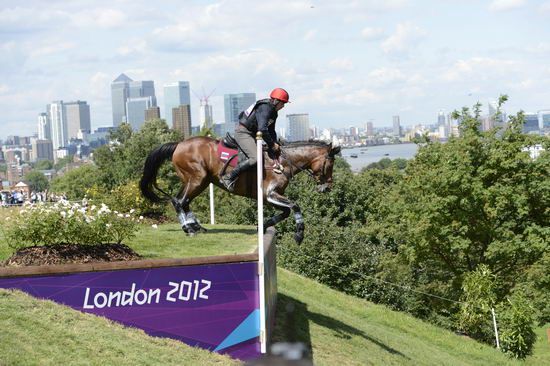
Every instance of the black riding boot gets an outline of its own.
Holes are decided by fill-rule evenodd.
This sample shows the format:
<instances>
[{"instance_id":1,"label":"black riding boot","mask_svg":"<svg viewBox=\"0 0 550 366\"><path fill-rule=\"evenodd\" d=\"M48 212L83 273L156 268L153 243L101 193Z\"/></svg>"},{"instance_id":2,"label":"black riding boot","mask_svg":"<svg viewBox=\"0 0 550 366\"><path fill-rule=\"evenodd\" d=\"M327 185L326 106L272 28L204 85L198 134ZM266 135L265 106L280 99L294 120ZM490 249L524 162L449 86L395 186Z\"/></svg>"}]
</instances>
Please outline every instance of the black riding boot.
<instances>
[{"instance_id":1,"label":"black riding boot","mask_svg":"<svg viewBox=\"0 0 550 366\"><path fill-rule=\"evenodd\" d=\"M235 184L238 178L239 174L243 171L248 170L252 165L249 159L239 163L231 172L226 174L221 178L221 182L226 188L230 192L234 192Z\"/></svg>"}]
</instances>

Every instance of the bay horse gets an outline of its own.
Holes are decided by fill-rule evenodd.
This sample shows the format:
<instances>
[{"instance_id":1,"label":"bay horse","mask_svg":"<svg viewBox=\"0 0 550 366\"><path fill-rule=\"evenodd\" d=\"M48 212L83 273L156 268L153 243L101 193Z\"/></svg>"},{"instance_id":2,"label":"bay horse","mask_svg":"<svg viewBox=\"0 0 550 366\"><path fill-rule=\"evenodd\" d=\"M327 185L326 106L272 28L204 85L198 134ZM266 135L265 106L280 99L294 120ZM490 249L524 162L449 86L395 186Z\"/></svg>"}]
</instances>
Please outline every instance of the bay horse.
<instances>
[{"instance_id":1,"label":"bay horse","mask_svg":"<svg viewBox=\"0 0 550 366\"><path fill-rule=\"evenodd\" d=\"M154 149L146 159L140 184L141 194L152 202L171 201L183 230L190 235L206 231L196 219L190 208L191 202L211 183L226 190L219 178L225 162L217 156L218 140L209 137L199 136L179 142L168 142ZM283 196L284 192L293 176L305 170L315 181L320 192L327 192L331 190L334 158L340 151L340 146L334 147L329 143L314 141L289 143L281 146L282 151L280 161L283 168L281 175L271 170L265 170L262 184L264 200L282 212L268 219L264 224L264 230L287 218L292 209L296 226L295 240L299 244L303 240L305 227L300 206ZM168 159L172 160L173 166L183 184L177 195L173 197L159 188L155 182L159 168ZM241 173L232 193L253 199L257 199L257 171L255 167ZM161 198L154 192L154 187L166 198ZM265 156L266 166L272 161Z\"/></svg>"}]
</instances>

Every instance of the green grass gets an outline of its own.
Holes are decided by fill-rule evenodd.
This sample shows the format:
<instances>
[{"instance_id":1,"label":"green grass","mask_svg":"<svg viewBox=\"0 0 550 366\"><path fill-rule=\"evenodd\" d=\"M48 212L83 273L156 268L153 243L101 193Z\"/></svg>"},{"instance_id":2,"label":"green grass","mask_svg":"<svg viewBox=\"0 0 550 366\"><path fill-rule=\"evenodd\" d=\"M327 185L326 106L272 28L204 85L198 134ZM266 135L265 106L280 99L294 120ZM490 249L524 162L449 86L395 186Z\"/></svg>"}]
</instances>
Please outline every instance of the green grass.
<instances>
[{"instance_id":1,"label":"green grass","mask_svg":"<svg viewBox=\"0 0 550 366\"><path fill-rule=\"evenodd\" d=\"M421 321L405 314L392 311L383 306L370 303L361 299L346 295L313 281L283 269L278 268L278 284L279 298L274 341L289 340L303 342L311 346L314 365L508 365L550 365L550 343L546 342L545 328L537 328L538 342L535 348L535 355L528 358L525 362L513 360L493 348Z\"/></svg>"},{"instance_id":2,"label":"green grass","mask_svg":"<svg viewBox=\"0 0 550 366\"><path fill-rule=\"evenodd\" d=\"M143 226L135 237L124 242L138 253L147 258L175 258L239 254L252 253L257 247L257 238L256 234L257 230L255 226L219 225L203 225L209 232L200 234L194 237L189 237L184 233L179 224L165 224L158 226L158 229L153 229L151 225Z\"/></svg>"},{"instance_id":3,"label":"green grass","mask_svg":"<svg viewBox=\"0 0 550 366\"><path fill-rule=\"evenodd\" d=\"M311 347L315 365L481 365L550 365L550 344L546 339L546 327L537 328L538 341L535 347L535 354L523 362L510 359L497 350L414 318L339 292L280 268L277 276L279 293L277 323L274 335L274 341L301 341ZM140 331L124 327L93 315L76 312L51 302L36 300L22 293L0 291L0 364L74 364L79 362L89 364L181 364L185 365L232 364L229 359L187 346L179 342L149 337ZM156 229L144 225L138 235L126 243L147 258L199 256L252 252L255 248L255 227L225 226L206 227L214 230L193 238L186 237L177 224L165 224ZM0 256L6 251L0 241Z\"/></svg>"},{"instance_id":4,"label":"green grass","mask_svg":"<svg viewBox=\"0 0 550 366\"><path fill-rule=\"evenodd\" d=\"M239 365L240 363L225 356L188 346L178 341L147 336L142 330L128 328L100 317L79 312L50 301L39 300L18 291L0 290L0 365L181 365Z\"/></svg>"}]
</instances>

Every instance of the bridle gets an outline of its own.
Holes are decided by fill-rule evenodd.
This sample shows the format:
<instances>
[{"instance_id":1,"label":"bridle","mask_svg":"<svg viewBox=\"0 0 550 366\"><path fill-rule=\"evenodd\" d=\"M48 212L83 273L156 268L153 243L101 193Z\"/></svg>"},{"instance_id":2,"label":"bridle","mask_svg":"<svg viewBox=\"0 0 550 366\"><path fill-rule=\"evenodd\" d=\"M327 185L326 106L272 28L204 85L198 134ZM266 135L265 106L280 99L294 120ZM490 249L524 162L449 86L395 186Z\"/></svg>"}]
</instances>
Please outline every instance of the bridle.
<instances>
[{"instance_id":1,"label":"bridle","mask_svg":"<svg viewBox=\"0 0 550 366\"><path fill-rule=\"evenodd\" d=\"M308 168L300 167L293 163L286 152L281 148L281 155L291 166L295 168L299 171L306 172L310 177L314 179L316 183L321 183L323 182L318 182L317 179L316 173L312 170ZM325 171L327 160L329 160L334 161L335 157L330 155L331 154L326 154L322 169L321 170L319 175L325 176ZM292 172L292 168L290 171L290 176L286 176L290 179L289 180L293 178L294 174Z\"/></svg>"}]
</instances>

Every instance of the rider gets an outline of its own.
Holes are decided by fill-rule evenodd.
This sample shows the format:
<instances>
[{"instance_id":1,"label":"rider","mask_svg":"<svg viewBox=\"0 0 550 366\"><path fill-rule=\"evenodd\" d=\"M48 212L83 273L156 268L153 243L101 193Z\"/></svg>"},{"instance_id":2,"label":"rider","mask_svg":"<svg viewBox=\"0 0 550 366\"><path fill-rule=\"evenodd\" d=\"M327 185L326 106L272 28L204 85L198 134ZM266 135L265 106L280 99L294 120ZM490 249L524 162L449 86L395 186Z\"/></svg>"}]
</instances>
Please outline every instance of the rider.
<instances>
[{"instance_id":1,"label":"rider","mask_svg":"<svg viewBox=\"0 0 550 366\"><path fill-rule=\"evenodd\" d=\"M248 158L242 161L230 172L224 175L221 180L225 187L232 193L234 187L240 173L249 169L257 163L256 136L257 131L261 131L264 140L268 147L268 153L272 159L277 160L280 154L280 147L277 141L277 135L275 131L275 123L278 116L278 111L284 107L285 103L289 102L289 95L283 88L276 88L271 93L269 98L263 99L258 101L247 109L239 114L239 123L235 132L235 137L241 148Z\"/></svg>"}]
</instances>

